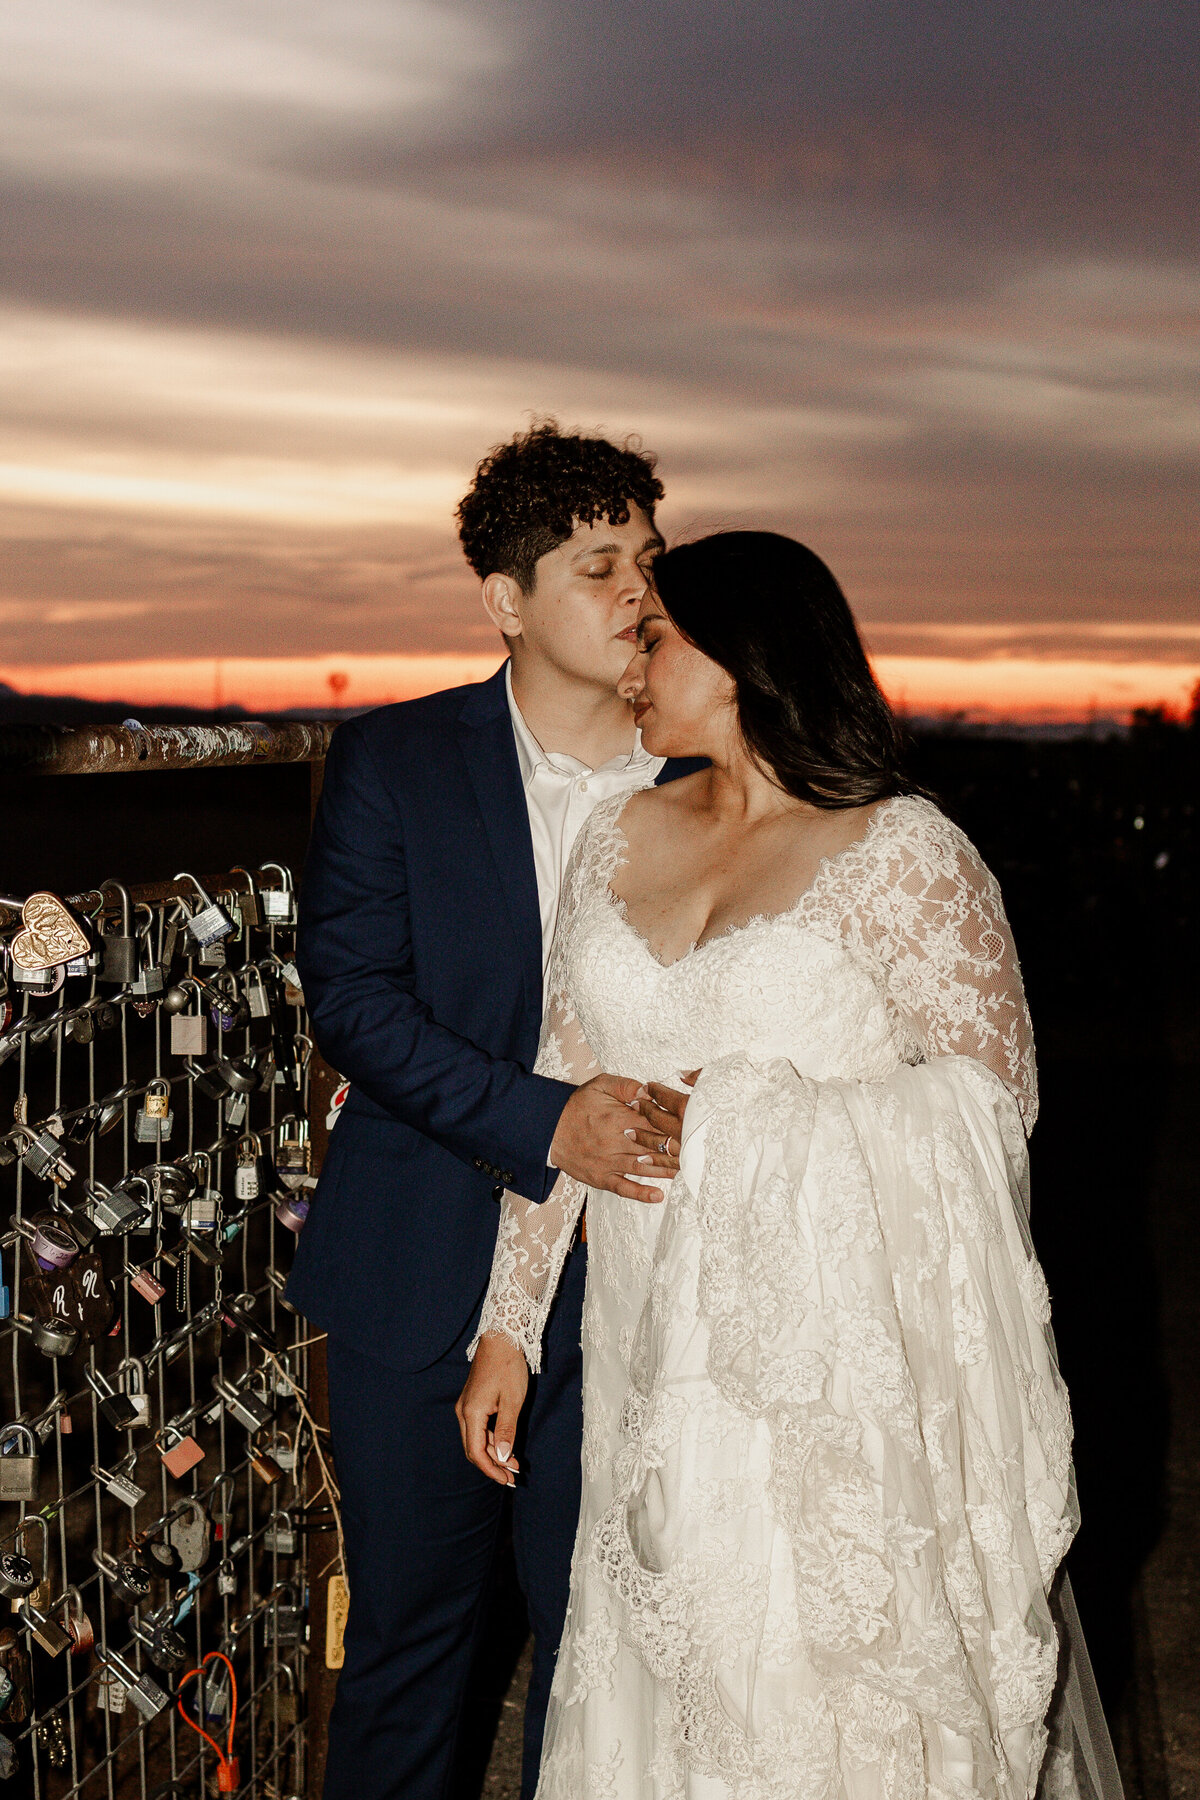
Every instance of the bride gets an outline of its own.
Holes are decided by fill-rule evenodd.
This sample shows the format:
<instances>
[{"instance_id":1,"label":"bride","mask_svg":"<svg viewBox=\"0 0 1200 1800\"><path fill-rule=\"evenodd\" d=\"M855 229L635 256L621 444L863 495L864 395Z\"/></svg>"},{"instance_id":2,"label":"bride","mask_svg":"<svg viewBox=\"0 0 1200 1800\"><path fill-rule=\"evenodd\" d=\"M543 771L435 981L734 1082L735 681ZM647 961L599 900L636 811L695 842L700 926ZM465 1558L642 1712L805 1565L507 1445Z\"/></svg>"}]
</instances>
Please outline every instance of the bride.
<instances>
[{"instance_id":1,"label":"bride","mask_svg":"<svg viewBox=\"0 0 1200 1800\"><path fill-rule=\"evenodd\" d=\"M637 1132L643 1148L678 1150L680 1168L663 1205L640 1204L562 1178L542 1206L507 1194L473 1367L459 1407L468 1453L494 1480L513 1481L511 1440L559 1275L586 1200L590 1263L584 1319L584 1498L538 1787L539 1800L902 1800L941 1797L1121 1794L1083 1645L1058 1570L1076 1527L1069 1404L1054 1355L1048 1295L1028 1234L1025 1138L1038 1109L1033 1046L1017 960L996 883L962 832L903 779L897 730L834 576L812 552L776 534L730 531L662 554L639 616L638 649L623 681L651 755L707 756L708 769L598 806L577 845L564 892L538 1070L577 1083L613 1069L658 1086Z\"/></svg>"}]
</instances>

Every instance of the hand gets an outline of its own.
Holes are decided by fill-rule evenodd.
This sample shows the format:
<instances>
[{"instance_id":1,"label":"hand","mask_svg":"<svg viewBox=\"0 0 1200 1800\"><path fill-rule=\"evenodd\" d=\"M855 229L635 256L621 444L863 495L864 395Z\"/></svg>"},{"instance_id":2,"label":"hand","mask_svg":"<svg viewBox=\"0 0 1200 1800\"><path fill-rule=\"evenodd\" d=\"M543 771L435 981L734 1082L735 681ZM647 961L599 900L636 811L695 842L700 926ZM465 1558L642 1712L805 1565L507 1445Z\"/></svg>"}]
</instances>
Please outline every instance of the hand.
<instances>
[{"instance_id":1,"label":"hand","mask_svg":"<svg viewBox=\"0 0 1200 1800\"><path fill-rule=\"evenodd\" d=\"M663 1199L665 1191L629 1180L629 1175L664 1175L668 1182L678 1170L678 1159L658 1150L649 1130L636 1117L638 1095L646 1091L634 1080L602 1074L576 1089L560 1116L550 1153L550 1162L573 1178L590 1186L643 1202L656 1203Z\"/></svg>"},{"instance_id":2,"label":"hand","mask_svg":"<svg viewBox=\"0 0 1200 1800\"><path fill-rule=\"evenodd\" d=\"M501 1485L513 1488L520 1464L510 1453L528 1386L528 1371L523 1352L503 1336L488 1333L480 1338L468 1379L455 1407L466 1458L485 1475Z\"/></svg>"},{"instance_id":3,"label":"hand","mask_svg":"<svg viewBox=\"0 0 1200 1800\"><path fill-rule=\"evenodd\" d=\"M650 1083L639 1092L639 1110L650 1127L649 1140L657 1151L665 1145L667 1154L677 1159L680 1152L683 1123L690 1096L658 1083ZM692 1088L702 1071L696 1070L682 1075L682 1080ZM646 1142L647 1138L639 1136L639 1141Z\"/></svg>"}]
</instances>

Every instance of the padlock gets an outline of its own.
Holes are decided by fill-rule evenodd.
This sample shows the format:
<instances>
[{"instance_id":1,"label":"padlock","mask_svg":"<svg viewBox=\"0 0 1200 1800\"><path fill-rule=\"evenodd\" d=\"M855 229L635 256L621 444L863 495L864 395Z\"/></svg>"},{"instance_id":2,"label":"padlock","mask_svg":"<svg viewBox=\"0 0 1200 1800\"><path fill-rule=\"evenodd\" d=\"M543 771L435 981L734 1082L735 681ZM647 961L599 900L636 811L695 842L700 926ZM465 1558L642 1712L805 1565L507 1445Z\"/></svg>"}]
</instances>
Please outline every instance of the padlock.
<instances>
[{"instance_id":1,"label":"padlock","mask_svg":"<svg viewBox=\"0 0 1200 1800\"><path fill-rule=\"evenodd\" d=\"M91 1465L93 1474L111 1495L134 1510L145 1497L146 1490L140 1487L129 1477L118 1472L112 1472L95 1463Z\"/></svg>"},{"instance_id":2,"label":"padlock","mask_svg":"<svg viewBox=\"0 0 1200 1800\"><path fill-rule=\"evenodd\" d=\"M261 866L260 873L273 871L280 876L280 885L276 887L264 887L261 892L261 902L265 921L270 925L293 925L296 921L295 895L290 870L278 863L268 863Z\"/></svg>"},{"instance_id":3,"label":"padlock","mask_svg":"<svg viewBox=\"0 0 1200 1800\"><path fill-rule=\"evenodd\" d=\"M19 1503L35 1501L38 1497L40 1477L40 1460L37 1440L30 1427L17 1423L6 1425L0 1433L0 1501ZM15 1439L17 1448L9 1448Z\"/></svg>"},{"instance_id":4,"label":"padlock","mask_svg":"<svg viewBox=\"0 0 1200 1800\"><path fill-rule=\"evenodd\" d=\"M186 1201L196 1189L196 1180L193 1168L186 1162L157 1162L145 1166L138 1173L154 1200L164 1211L180 1216Z\"/></svg>"},{"instance_id":5,"label":"padlock","mask_svg":"<svg viewBox=\"0 0 1200 1800\"><path fill-rule=\"evenodd\" d=\"M45 1610L49 1607L52 1595L49 1567L50 1545L49 1522L43 1513L27 1513L13 1533L13 1547L17 1553L33 1561L29 1541L31 1531L40 1535L36 1565L37 1575L34 1585L25 1596L36 1609Z\"/></svg>"},{"instance_id":6,"label":"padlock","mask_svg":"<svg viewBox=\"0 0 1200 1800\"><path fill-rule=\"evenodd\" d=\"M252 1294L242 1293L223 1300L221 1306L222 1321L231 1328L240 1330L262 1348L274 1352L276 1347L276 1335L270 1328L254 1317L253 1309L257 1297Z\"/></svg>"},{"instance_id":7,"label":"padlock","mask_svg":"<svg viewBox=\"0 0 1200 1800\"><path fill-rule=\"evenodd\" d=\"M210 897L195 877L187 872L179 872L175 877L176 881L188 880L192 883L204 905L187 920L187 932L201 948L223 940L234 933L235 927L227 912Z\"/></svg>"},{"instance_id":8,"label":"padlock","mask_svg":"<svg viewBox=\"0 0 1200 1800\"><path fill-rule=\"evenodd\" d=\"M11 1597L23 1597L33 1592L38 1583L33 1564L27 1556L15 1551L0 1553L0 1595Z\"/></svg>"},{"instance_id":9,"label":"padlock","mask_svg":"<svg viewBox=\"0 0 1200 1800\"><path fill-rule=\"evenodd\" d=\"M51 1656L58 1656L70 1648L71 1642L70 1635L56 1619L36 1605L31 1597L19 1602L16 1609L17 1617L43 1650Z\"/></svg>"},{"instance_id":10,"label":"padlock","mask_svg":"<svg viewBox=\"0 0 1200 1800\"><path fill-rule=\"evenodd\" d=\"M111 1333L115 1307L112 1293L105 1278L99 1251L94 1248L82 1252L65 1276L74 1298L74 1307L67 1306L67 1315L71 1322L79 1324L83 1338L94 1343ZM55 1288L55 1306L58 1311L57 1282Z\"/></svg>"},{"instance_id":11,"label":"padlock","mask_svg":"<svg viewBox=\"0 0 1200 1800\"><path fill-rule=\"evenodd\" d=\"M269 1423L273 1415L272 1407L254 1391L241 1387L235 1387L231 1381L218 1376L213 1379L213 1389L225 1405L232 1417L250 1433L256 1433Z\"/></svg>"},{"instance_id":12,"label":"padlock","mask_svg":"<svg viewBox=\"0 0 1200 1800\"><path fill-rule=\"evenodd\" d=\"M250 1465L253 1471L268 1488L283 1479L283 1471L269 1454L251 1444L249 1454Z\"/></svg>"},{"instance_id":13,"label":"padlock","mask_svg":"<svg viewBox=\"0 0 1200 1800\"><path fill-rule=\"evenodd\" d=\"M121 907L120 928L116 934L106 934L101 936L102 966L98 978L102 983L125 987L133 983L138 975L137 940L133 933L131 900L127 889L116 880L107 880L100 884L100 893L112 891L118 895Z\"/></svg>"},{"instance_id":14,"label":"padlock","mask_svg":"<svg viewBox=\"0 0 1200 1800\"><path fill-rule=\"evenodd\" d=\"M166 1291L165 1287L147 1267L136 1271L130 1278L130 1287L152 1305L156 1305L164 1298Z\"/></svg>"},{"instance_id":15,"label":"padlock","mask_svg":"<svg viewBox=\"0 0 1200 1800\"><path fill-rule=\"evenodd\" d=\"M184 1057L204 1056L207 1046L207 1019L203 1014L181 1013L170 1017L170 1048L173 1055Z\"/></svg>"},{"instance_id":16,"label":"padlock","mask_svg":"<svg viewBox=\"0 0 1200 1800\"><path fill-rule=\"evenodd\" d=\"M20 1134L27 1142L20 1159L23 1165L36 1177L46 1180L61 1188L65 1188L75 1176L76 1171L66 1158L61 1139L47 1128L40 1131L25 1130Z\"/></svg>"},{"instance_id":17,"label":"padlock","mask_svg":"<svg viewBox=\"0 0 1200 1800\"><path fill-rule=\"evenodd\" d=\"M44 1354L54 1359L73 1354L78 1347L81 1333L77 1327L64 1322L51 1319L29 1318L19 1314L13 1314L12 1322L18 1329L27 1332L35 1346Z\"/></svg>"},{"instance_id":18,"label":"padlock","mask_svg":"<svg viewBox=\"0 0 1200 1800\"><path fill-rule=\"evenodd\" d=\"M89 1654L94 1647L95 1637L93 1624L85 1610L79 1588L73 1586L67 1589L62 1602L63 1623L71 1639L71 1656L83 1656Z\"/></svg>"},{"instance_id":19,"label":"padlock","mask_svg":"<svg viewBox=\"0 0 1200 1800\"><path fill-rule=\"evenodd\" d=\"M241 979L249 1016L253 1019L261 1019L270 1017L270 1003L264 982L261 969L255 964L247 964L241 971Z\"/></svg>"},{"instance_id":20,"label":"padlock","mask_svg":"<svg viewBox=\"0 0 1200 1800\"><path fill-rule=\"evenodd\" d=\"M253 877L249 871L240 865L232 865L230 875L239 874L245 877L247 888L245 894L237 893L236 904L240 915L243 932L252 928L258 928L262 923L262 912L258 892Z\"/></svg>"},{"instance_id":21,"label":"padlock","mask_svg":"<svg viewBox=\"0 0 1200 1800\"><path fill-rule=\"evenodd\" d=\"M0 1663L0 1714L1 1716L13 1695L15 1684L7 1669Z\"/></svg>"},{"instance_id":22,"label":"padlock","mask_svg":"<svg viewBox=\"0 0 1200 1800\"><path fill-rule=\"evenodd\" d=\"M295 1471L298 1459L296 1444L282 1432L277 1432L272 1435L266 1449L285 1473L291 1473Z\"/></svg>"},{"instance_id":23,"label":"padlock","mask_svg":"<svg viewBox=\"0 0 1200 1800\"><path fill-rule=\"evenodd\" d=\"M291 1584L283 1584L264 1612L264 1643L266 1647L295 1644L301 1641L303 1630L303 1610L296 1602L295 1591Z\"/></svg>"},{"instance_id":24,"label":"padlock","mask_svg":"<svg viewBox=\"0 0 1200 1800\"><path fill-rule=\"evenodd\" d=\"M205 984L205 994L209 1001L209 1016L218 1033L225 1034L248 1022L249 1011L239 992L236 975L230 970L226 969L217 973L210 982Z\"/></svg>"},{"instance_id":25,"label":"padlock","mask_svg":"<svg viewBox=\"0 0 1200 1800\"><path fill-rule=\"evenodd\" d=\"M294 1194L287 1194L281 1196L274 1208L274 1215L279 1224L296 1235L300 1233L308 1217L311 1203L306 1199Z\"/></svg>"},{"instance_id":26,"label":"padlock","mask_svg":"<svg viewBox=\"0 0 1200 1800\"><path fill-rule=\"evenodd\" d=\"M217 1592L226 1598L236 1594L238 1587L237 1569L231 1557L225 1557L220 1563L217 1575Z\"/></svg>"},{"instance_id":27,"label":"padlock","mask_svg":"<svg viewBox=\"0 0 1200 1800\"><path fill-rule=\"evenodd\" d=\"M239 1137L235 1173L235 1197L244 1203L258 1198L263 1188L262 1172L263 1156L261 1138L255 1133L251 1132Z\"/></svg>"},{"instance_id":28,"label":"padlock","mask_svg":"<svg viewBox=\"0 0 1200 1800\"><path fill-rule=\"evenodd\" d=\"M151 1410L150 1396L147 1390L144 1363L138 1357L128 1357L119 1364L115 1373L121 1390L136 1412L136 1426L146 1426L150 1424Z\"/></svg>"},{"instance_id":29,"label":"padlock","mask_svg":"<svg viewBox=\"0 0 1200 1800\"><path fill-rule=\"evenodd\" d=\"M102 1667L99 1674L97 1685L97 1706L100 1711L113 1715L122 1715L126 1708L128 1696L128 1687L113 1670Z\"/></svg>"},{"instance_id":30,"label":"padlock","mask_svg":"<svg viewBox=\"0 0 1200 1800\"><path fill-rule=\"evenodd\" d=\"M240 1129L245 1122L248 1112L249 1099L247 1093L235 1093L227 1100L225 1110L225 1123L228 1128L234 1130Z\"/></svg>"},{"instance_id":31,"label":"padlock","mask_svg":"<svg viewBox=\"0 0 1200 1800\"><path fill-rule=\"evenodd\" d=\"M170 1696L146 1673L139 1674L122 1655L113 1650L97 1653L105 1666L112 1669L127 1688L127 1697L135 1706L145 1719L150 1720L156 1717L170 1705Z\"/></svg>"},{"instance_id":32,"label":"padlock","mask_svg":"<svg viewBox=\"0 0 1200 1800\"><path fill-rule=\"evenodd\" d=\"M202 1692L202 1702L205 1719L211 1722L224 1720L229 1715L231 1696L231 1682L228 1667L223 1663L215 1662L204 1682Z\"/></svg>"},{"instance_id":33,"label":"padlock","mask_svg":"<svg viewBox=\"0 0 1200 1800\"><path fill-rule=\"evenodd\" d=\"M153 1615L145 1621L134 1618L130 1627L135 1638L143 1644L151 1661L160 1669L169 1673L184 1668L191 1659L186 1642L171 1624L169 1616Z\"/></svg>"},{"instance_id":34,"label":"padlock","mask_svg":"<svg viewBox=\"0 0 1200 1800\"><path fill-rule=\"evenodd\" d=\"M144 1000L154 1000L164 993L164 972L162 963L154 958L150 941L155 915L151 908L141 902L136 911L145 914L145 922L138 927L138 971L130 986L131 995Z\"/></svg>"},{"instance_id":35,"label":"padlock","mask_svg":"<svg viewBox=\"0 0 1200 1800\"><path fill-rule=\"evenodd\" d=\"M296 1535L289 1512L277 1510L271 1514L264 1532L263 1541L264 1549L277 1555L291 1556L296 1554Z\"/></svg>"},{"instance_id":36,"label":"padlock","mask_svg":"<svg viewBox=\"0 0 1200 1800\"><path fill-rule=\"evenodd\" d=\"M175 1479L181 1479L204 1459L204 1453L194 1436L169 1423L160 1429L155 1440L163 1464Z\"/></svg>"},{"instance_id":37,"label":"padlock","mask_svg":"<svg viewBox=\"0 0 1200 1800\"><path fill-rule=\"evenodd\" d=\"M132 1559L118 1558L100 1549L93 1549L92 1558L97 1568L109 1583L119 1598L136 1606L144 1604L151 1592L151 1575L145 1567Z\"/></svg>"},{"instance_id":38,"label":"padlock","mask_svg":"<svg viewBox=\"0 0 1200 1800\"><path fill-rule=\"evenodd\" d=\"M118 1430L128 1429L139 1423L138 1410L127 1394L118 1391L107 1378L96 1369L84 1368L84 1378L97 1397L100 1411L111 1426Z\"/></svg>"},{"instance_id":39,"label":"padlock","mask_svg":"<svg viewBox=\"0 0 1200 1800\"><path fill-rule=\"evenodd\" d=\"M275 1167L282 1176L291 1173L309 1173L311 1166L311 1144L308 1137L307 1121L298 1119L292 1114L280 1121L274 1155Z\"/></svg>"},{"instance_id":40,"label":"padlock","mask_svg":"<svg viewBox=\"0 0 1200 1800\"><path fill-rule=\"evenodd\" d=\"M80 1246L74 1234L63 1224L44 1213L36 1215L24 1222L20 1229L28 1230L30 1249L40 1269L45 1273L68 1268L78 1255Z\"/></svg>"},{"instance_id":41,"label":"padlock","mask_svg":"<svg viewBox=\"0 0 1200 1800\"><path fill-rule=\"evenodd\" d=\"M180 1568L186 1573L196 1573L204 1567L211 1548L213 1527L211 1518L199 1500L190 1497L166 1527L166 1538L178 1556Z\"/></svg>"},{"instance_id":42,"label":"padlock","mask_svg":"<svg viewBox=\"0 0 1200 1800\"><path fill-rule=\"evenodd\" d=\"M170 1139L174 1121L170 1108L170 1082L160 1077L152 1080L147 1087L144 1104L136 1114L135 1129L136 1140L140 1143L162 1144Z\"/></svg>"},{"instance_id":43,"label":"padlock","mask_svg":"<svg viewBox=\"0 0 1200 1800\"><path fill-rule=\"evenodd\" d=\"M20 1756L16 1742L0 1731L0 1780L9 1780L14 1778L20 1767Z\"/></svg>"},{"instance_id":44,"label":"padlock","mask_svg":"<svg viewBox=\"0 0 1200 1800\"><path fill-rule=\"evenodd\" d=\"M151 1215L153 1207L132 1191L135 1186L140 1186L152 1200L149 1186L140 1175L129 1175L122 1184L110 1190L100 1181L91 1181L85 1189L87 1216L98 1231L106 1235L122 1235L139 1228Z\"/></svg>"}]
</instances>

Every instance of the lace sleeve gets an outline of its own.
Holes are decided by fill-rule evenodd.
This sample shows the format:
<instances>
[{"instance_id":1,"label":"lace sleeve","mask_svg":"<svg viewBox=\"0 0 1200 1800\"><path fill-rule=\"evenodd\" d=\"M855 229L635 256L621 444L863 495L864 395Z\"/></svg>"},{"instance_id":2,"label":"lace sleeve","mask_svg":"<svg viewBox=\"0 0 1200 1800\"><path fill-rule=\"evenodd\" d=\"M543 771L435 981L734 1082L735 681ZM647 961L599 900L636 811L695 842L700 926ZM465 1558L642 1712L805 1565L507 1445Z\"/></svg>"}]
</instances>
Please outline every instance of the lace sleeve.
<instances>
[{"instance_id":1,"label":"lace sleeve","mask_svg":"<svg viewBox=\"0 0 1200 1800\"><path fill-rule=\"evenodd\" d=\"M881 834L885 861L865 900L864 930L884 955L890 999L928 1057L960 1055L974 1059L997 1074L1017 1100L1027 1133L1037 1117L1037 1084L1032 1029L1017 955L998 884L967 837L927 800L910 799L896 804L897 824Z\"/></svg>"},{"instance_id":2,"label":"lace sleeve","mask_svg":"<svg viewBox=\"0 0 1200 1800\"><path fill-rule=\"evenodd\" d=\"M520 1347L532 1372L540 1370L542 1334L586 1196L585 1186L561 1172L550 1194L540 1205L507 1190L504 1196L491 1275L477 1331L467 1353L472 1359L480 1337L486 1333L502 1335ZM601 1071L588 1045L570 999L566 974L569 936L591 873L587 858L588 827L584 828L568 866L548 979L548 1002L534 1072L579 1086Z\"/></svg>"}]
</instances>

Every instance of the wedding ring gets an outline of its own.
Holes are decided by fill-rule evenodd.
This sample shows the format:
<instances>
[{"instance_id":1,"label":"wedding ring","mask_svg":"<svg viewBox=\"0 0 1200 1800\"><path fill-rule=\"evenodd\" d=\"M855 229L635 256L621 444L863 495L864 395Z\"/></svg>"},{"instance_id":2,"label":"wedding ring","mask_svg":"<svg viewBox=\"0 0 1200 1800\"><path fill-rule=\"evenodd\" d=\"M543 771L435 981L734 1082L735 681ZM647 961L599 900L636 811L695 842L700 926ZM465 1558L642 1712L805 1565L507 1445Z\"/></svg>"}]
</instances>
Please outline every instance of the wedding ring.
<instances>
[{"instance_id":1,"label":"wedding ring","mask_svg":"<svg viewBox=\"0 0 1200 1800\"><path fill-rule=\"evenodd\" d=\"M660 1143L658 1147L660 1153L666 1155L669 1149L669 1138L664 1138Z\"/></svg>"}]
</instances>

